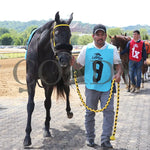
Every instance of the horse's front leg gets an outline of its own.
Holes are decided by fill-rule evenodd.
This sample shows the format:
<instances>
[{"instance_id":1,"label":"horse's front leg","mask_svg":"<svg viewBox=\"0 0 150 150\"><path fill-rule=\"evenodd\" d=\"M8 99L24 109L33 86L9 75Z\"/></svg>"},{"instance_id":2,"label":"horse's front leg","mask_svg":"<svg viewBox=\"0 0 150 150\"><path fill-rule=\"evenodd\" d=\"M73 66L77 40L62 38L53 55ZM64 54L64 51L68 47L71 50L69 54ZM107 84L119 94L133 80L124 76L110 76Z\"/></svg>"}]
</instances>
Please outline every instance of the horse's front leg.
<instances>
[{"instance_id":1,"label":"horse's front leg","mask_svg":"<svg viewBox=\"0 0 150 150\"><path fill-rule=\"evenodd\" d=\"M26 135L24 141L24 146L28 146L32 144L30 134L32 130L31 125L31 119L34 108L34 99L35 89L36 81L30 80L30 79L27 75L27 82L28 96L27 111L27 123L26 128L25 132L26 130Z\"/></svg>"},{"instance_id":2,"label":"horse's front leg","mask_svg":"<svg viewBox=\"0 0 150 150\"><path fill-rule=\"evenodd\" d=\"M65 88L64 88L66 96L66 110L68 118L72 118L73 117L73 113L71 111L70 103L69 99L70 87L67 85L65 85Z\"/></svg>"},{"instance_id":3,"label":"horse's front leg","mask_svg":"<svg viewBox=\"0 0 150 150\"><path fill-rule=\"evenodd\" d=\"M44 135L43 133L44 137L50 137L51 135L49 130L50 128L50 122L51 118L50 114L51 102L51 97L53 89L53 87L49 87L48 86L44 87L45 91L45 95L46 99L45 98L44 104L46 111L45 125L44 130Z\"/></svg>"},{"instance_id":4,"label":"horse's front leg","mask_svg":"<svg viewBox=\"0 0 150 150\"><path fill-rule=\"evenodd\" d=\"M125 72L123 72L122 77L126 86L127 92L130 92L130 88L129 77Z\"/></svg>"},{"instance_id":5,"label":"horse's front leg","mask_svg":"<svg viewBox=\"0 0 150 150\"><path fill-rule=\"evenodd\" d=\"M130 77L128 72L128 86L129 84L128 88L128 92L130 92L131 88L131 82Z\"/></svg>"}]
</instances>

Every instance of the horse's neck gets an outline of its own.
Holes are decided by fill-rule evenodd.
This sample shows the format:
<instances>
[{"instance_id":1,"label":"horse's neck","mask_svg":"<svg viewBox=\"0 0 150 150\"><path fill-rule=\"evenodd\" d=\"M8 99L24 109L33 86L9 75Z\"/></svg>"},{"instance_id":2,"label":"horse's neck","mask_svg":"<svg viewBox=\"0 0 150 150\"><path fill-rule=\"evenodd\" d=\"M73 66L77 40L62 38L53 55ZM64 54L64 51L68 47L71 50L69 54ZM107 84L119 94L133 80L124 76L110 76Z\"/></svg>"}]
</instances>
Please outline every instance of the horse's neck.
<instances>
[{"instance_id":1,"label":"horse's neck","mask_svg":"<svg viewBox=\"0 0 150 150\"><path fill-rule=\"evenodd\" d=\"M48 22L41 27L40 28L41 33L45 31L46 29L50 29L52 26L54 22L55 21L50 21Z\"/></svg>"},{"instance_id":2,"label":"horse's neck","mask_svg":"<svg viewBox=\"0 0 150 150\"><path fill-rule=\"evenodd\" d=\"M128 41L129 40L121 39L119 43L120 43L120 49L123 49L121 50L125 49L126 46L128 42Z\"/></svg>"},{"instance_id":3,"label":"horse's neck","mask_svg":"<svg viewBox=\"0 0 150 150\"><path fill-rule=\"evenodd\" d=\"M40 47L45 48L43 47L47 47L47 44L50 48L51 46L51 44L50 44L52 36L51 38L52 29L54 29L52 27L46 28L44 29L42 26L41 32L39 36L39 41L38 39L39 43L38 41Z\"/></svg>"}]
</instances>

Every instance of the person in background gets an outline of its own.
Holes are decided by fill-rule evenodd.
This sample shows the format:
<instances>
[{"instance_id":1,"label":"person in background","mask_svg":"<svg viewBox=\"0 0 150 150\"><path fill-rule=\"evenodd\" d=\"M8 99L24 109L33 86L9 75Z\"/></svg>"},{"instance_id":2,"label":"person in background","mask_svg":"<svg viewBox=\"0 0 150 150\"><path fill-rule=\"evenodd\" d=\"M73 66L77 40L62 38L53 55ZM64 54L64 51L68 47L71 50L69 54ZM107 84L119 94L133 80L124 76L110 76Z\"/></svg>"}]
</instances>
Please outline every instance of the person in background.
<instances>
[{"instance_id":1,"label":"person in background","mask_svg":"<svg viewBox=\"0 0 150 150\"><path fill-rule=\"evenodd\" d=\"M127 44L125 48L121 53L122 56L124 53L128 53L129 55L129 74L132 86L131 92L135 92L139 93L140 92L141 78L141 73L143 62L143 60L145 65L146 63L146 50L144 42L141 40L140 31L138 30L134 30L133 33L133 39L127 43ZM135 74L137 79L135 81Z\"/></svg>"},{"instance_id":2,"label":"person in background","mask_svg":"<svg viewBox=\"0 0 150 150\"><path fill-rule=\"evenodd\" d=\"M88 107L96 110L98 106L98 101L100 100L101 109L102 108L103 108L108 100L110 92L111 84L113 78L115 78L115 81L119 83L121 79L122 69L120 56L119 55L116 47L106 42L107 33L106 32L106 28L103 24L99 24L94 27L92 36L94 41L84 47L83 48L80 53L76 61L75 57L72 57L72 65L75 69L79 69L85 66L84 78L85 80L85 88L86 104ZM112 146L110 142L110 137L112 133L113 126L114 120L114 93L113 93L111 98L110 103L107 108L103 111L103 124L102 129L103 129L101 137L101 146L104 147L108 148L112 148ZM86 138L86 142L88 146L93 147L95 146L95 141L94 143L95 135L95 112L86 109L85 120ZM113 67L114 63L116 66L116 73L113 77Z\"/></svg>"}]
</instances>

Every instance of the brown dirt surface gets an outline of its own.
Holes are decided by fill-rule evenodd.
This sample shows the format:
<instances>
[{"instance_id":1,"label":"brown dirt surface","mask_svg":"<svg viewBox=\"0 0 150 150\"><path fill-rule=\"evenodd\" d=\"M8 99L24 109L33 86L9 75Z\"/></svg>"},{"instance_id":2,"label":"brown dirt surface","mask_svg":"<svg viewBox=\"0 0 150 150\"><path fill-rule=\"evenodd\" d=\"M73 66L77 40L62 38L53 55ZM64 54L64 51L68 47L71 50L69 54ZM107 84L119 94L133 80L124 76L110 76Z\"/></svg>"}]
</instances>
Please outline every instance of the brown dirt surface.
<instances>
[{"instance_id":1,"label":"brown dirt surface","mask_svg":"<svg viewBox=\"0 0 150 150\"><path fill-rule=\"evenodd\" d=\"M14 59L1 59L0 62L0 90L0 96L3 97L18 97L27 96L27 92L23 92L21 93L19 92L19 88L21 88L26 89L26 85L23 85L17 82L15 78L16 74L20 82L25 84L26 71L25 60L21 62L18 66L17 71L16 73L13 73L14 69L16 65L19 61L23 60L23 58L16 58Z\"/></svg>"},{"instance_id":2,"label":"brown dirt surface","mask_svg":"<svg viewBox=\"0 0 150 150\"><path fill-rule=\"evenodd\" d=\"M1 59L0 62L0 97L9 98L14 98L12 99L19 98L27 98L28 96L27 92L26 79L26 62L24 58L17 58L13 59ZM44 92L43 88L41 88L37 85L36 87L35 98L40 98L45 99ZM70 86L71 92L70 97L77 97L78 99L78 96L75 89L74 85L72 85ZM56 93L54 89L53 96L56 96Z\"/></svg>"}]
</instances>

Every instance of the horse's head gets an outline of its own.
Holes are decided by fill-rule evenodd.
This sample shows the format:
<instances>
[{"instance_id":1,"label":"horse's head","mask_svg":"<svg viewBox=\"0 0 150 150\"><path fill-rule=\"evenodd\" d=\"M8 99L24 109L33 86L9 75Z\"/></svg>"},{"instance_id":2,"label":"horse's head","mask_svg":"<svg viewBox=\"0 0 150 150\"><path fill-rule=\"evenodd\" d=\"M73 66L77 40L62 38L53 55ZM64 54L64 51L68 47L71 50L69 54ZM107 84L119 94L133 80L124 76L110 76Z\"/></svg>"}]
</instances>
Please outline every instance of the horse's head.
<instances>
[{"instance_id":1,"label":"horse's head","mask_svg":"<svg viewBox=\"0 0 150 150\"><path fill-rule=\"evenodd\" d=\"M129 41L132 39L128 36L124 35L116 35L112 37L113 36L109 36L110 40L111 38L111 44L112 44L118 48L116 49L121 48L123 50L128 42Z\"/></svg>"},{"instance_id":2,"label":"horse's head","mask_svg":"<svg viewBox=\"0 0 150 150\"><path fill-rule=\"evenodd\" d=\"M55 16L55 21L53 26L52 35L52 40L51 44L55 55L57 55L59 62L62 68L63 67L67 67L70 63L72 51L73 48L70 41L71 35L71 31L69 26L73 18L73 13L71 14L69 19L67 21L61 20L60 19L59 12L57 12Z\"/></svg>"},{"instance_id":3,"label":"horse's head","mask_svg":"<svg viewBox=\"0 0 150 150\"><path fill-rule=\"evenodd\" d=\"M111 40L111 44L117 47L117 50L119 48L119 44L118 39L116 35L112 37L112 36L109 35L109 37Z\"/></svg>"}]
</instances>

